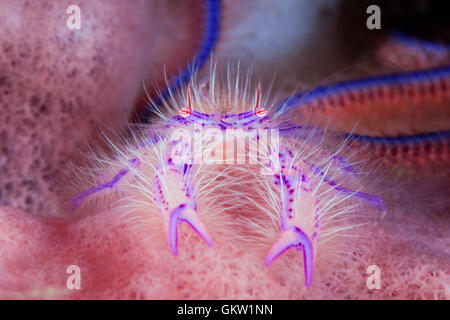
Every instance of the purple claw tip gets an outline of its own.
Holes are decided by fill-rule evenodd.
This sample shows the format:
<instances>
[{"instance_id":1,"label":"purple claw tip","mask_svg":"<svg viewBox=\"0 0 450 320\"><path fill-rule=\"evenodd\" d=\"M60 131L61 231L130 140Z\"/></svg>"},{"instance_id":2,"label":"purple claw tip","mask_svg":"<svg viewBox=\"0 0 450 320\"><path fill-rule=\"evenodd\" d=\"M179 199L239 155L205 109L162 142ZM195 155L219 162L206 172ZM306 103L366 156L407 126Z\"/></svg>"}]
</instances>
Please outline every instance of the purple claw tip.
<instances>
[{"instance_id":1,"label":"purple claw tip","mask_svg":"<svg viewBox=\"0 0 450 320\"><path fill-rule=\"evenodd\" d=\"M195 210L194 208L185 204L182 204L172 211L170 215L169 226L169 243L172 253L177 257L177 231L177 224L180 222L185 222L191 226L197 233L207 244L211 249L213 246L213 242L211 237L203 224L196 214Z\"/></svg>"},{"instance_id":2,"label":"purple claw tip","mask_svg":"<svg viewBox=\"0 0 450 320\"><path fill-rule=\"evenodd\" d=\"M303 248L304 269L305 281L305 287L308 288L311 284L312 280L313 266L313 249L312 244L309 238L301 229L297 227L293 227L282 231L281 235L279 239L272 248L268 254L265 260L265 264L266 268L276 259L283 253L290 248L294 248L298 249Z\"/></svg>"}]
</instances>

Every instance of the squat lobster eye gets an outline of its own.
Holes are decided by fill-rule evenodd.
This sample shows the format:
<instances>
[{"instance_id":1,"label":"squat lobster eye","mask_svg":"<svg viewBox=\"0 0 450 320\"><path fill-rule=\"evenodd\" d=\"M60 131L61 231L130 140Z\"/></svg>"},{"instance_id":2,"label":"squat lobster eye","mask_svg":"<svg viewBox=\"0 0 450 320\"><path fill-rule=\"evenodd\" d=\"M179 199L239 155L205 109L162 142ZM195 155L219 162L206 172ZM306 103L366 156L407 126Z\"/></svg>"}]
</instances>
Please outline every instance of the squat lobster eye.
<instances>
[{"instance_id":1,"label":"squat lobster eye","mask_svg":"<svg viewBox=\"0 0 450 320\"><path fill-rule=\"evenodd\" d=\"M258 84L257 101L255 106L253 110L253 112L257 115L255 116L261 117L265 117L267 114L268 113L266 109L262 107L259 107L260 100L261 94L261 88L260 84Z\"/></svg>"},{"instance_id":2,"label":"squat lobster eye","mask_svg":"<svg viewBox=\"0 0 450 320\"><path fill-rule=\"evenodd\" d=\"M191 114L192 114L191 102L190 97L190 87L188 87L187 94L188 105L187 108L181 108L178 113L183 117L187 117Z\"/></svg>"},{"instance_id":3,"label":"squat lobster eye","mask_svg":"<svg viewBox=\"0 0 450 320\"><path fill-rule=\"evenodd\" d=\"M187 117L192 113L190 109L186 108L181 108L178 113L180 113L178 114L184 117Z\"/></svg>"},{"instance_id":4,"label":"squat lobster eye","mask_svg":"<svg viewBox=\"0 0 450 320\"><path fill-rule=\"evenodd\" d=\"M259 117L264 117L268 114L267 110L263 108L259 108L258 110L255 110L255 114Z\"/></svg>"}]
</instances>

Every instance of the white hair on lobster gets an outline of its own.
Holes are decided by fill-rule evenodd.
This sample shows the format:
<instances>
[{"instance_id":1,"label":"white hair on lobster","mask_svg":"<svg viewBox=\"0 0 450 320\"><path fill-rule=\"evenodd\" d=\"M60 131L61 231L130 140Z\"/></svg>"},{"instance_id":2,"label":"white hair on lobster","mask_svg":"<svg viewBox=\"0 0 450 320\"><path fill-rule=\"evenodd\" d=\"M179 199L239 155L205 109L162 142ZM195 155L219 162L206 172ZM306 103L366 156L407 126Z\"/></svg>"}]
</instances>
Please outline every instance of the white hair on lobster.
<instances>
[{"instance_id":1,"label":"white hair on lobster","mask_svg":"<svg viewBox=\"0 0 450 320\"><path fill-rule=\"evenodd\" d=\"M229 67L223 78L217 75L214 67L209 76L198 81L196 75L183 90L173 93L159 106L154 106L157 118L143 130L133 135L132 142L114 146L115 154L111 159L98 161L107 167L93 171L93 181L98 181L97 172L101 171L104 183L93 185L70 199L74 208L88 204L95 206L105 202L116 212L118 221L133 221L136 228L148 228L162 223L172 254L178 255L178 226L185 221L211 248L217 237L250 249L257 248L266 252L264 262L267 268L290 247L302 251L305 288L312 284L315 263L325 246L329 245L339 252L335 243L341 243L363 220L360 204L368 204L384 214L386 209L382 199L365 191L356 167L361 163L351 161L356 152L348 142L325 130L292 122L272 106L277 100L266 95L260 85L254 86L248 73L243 77Z\"/></svg>"}]
</instances>

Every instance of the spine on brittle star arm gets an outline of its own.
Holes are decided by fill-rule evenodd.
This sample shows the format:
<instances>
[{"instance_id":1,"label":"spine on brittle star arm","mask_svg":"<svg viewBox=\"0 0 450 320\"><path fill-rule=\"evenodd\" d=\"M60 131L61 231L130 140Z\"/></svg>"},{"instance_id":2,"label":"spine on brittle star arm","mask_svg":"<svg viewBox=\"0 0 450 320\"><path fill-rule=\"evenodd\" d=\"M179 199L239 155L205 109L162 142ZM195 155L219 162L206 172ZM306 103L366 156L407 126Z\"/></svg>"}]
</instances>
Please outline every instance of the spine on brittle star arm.
<instances>
[{"instance_id":1,"label":"spine on brittle star arm","mask_svg":"<svg viewBox=\"0 0 450 320\"><path fill-rule=\"evenodd\" d=\"M344 135L344 138L354 141L358 145L368 145L367 152L367 156L377 159L382 158L385 163L406 166L417 166L436 165L445 167L450 162L450 131L445 131L436 133L399 137L375 137L350 134Z\"/></svg>"},{"instance_id":2,"label":"spine on brittle star arm","mask_svg":"<svg viewBox=\"0 0 450 320\"><path fill-rule=\"evenodd\" d=\"M383 61L388 61L405 70L414 70L431 68L444 66L450 64L450 45L441 42L424 40L399 32L394 32L384 39L377 47L375 51L375 57Z\"/></svg>"},{"instance_id":3,"label":"spine on brittle star arm","mask_svg":"<svg viewBox=\"0 0 450 320\"><path fill-rule=\"evenodd\" d=\"M193 59L192 63L187 66L179 75L175 77L161 93L152 102L153 105L157 107L161 105L172 93L178 90L189 81L192 75L199 71L208 59L216 44L219 36L220 26L220 15L221 13L219 0L205 0L206 12L205 22L206 20L205 32L202 44ZM140 123L147 123L153 114L152 108L146 107L142 115Z\"/></svg>"},{"instance_id":4,"label":"spine on brittle star arm","mask_svg":"<svg viewBox=\"0 0 450 320\"><path fill-rule=\"evenodd\" d=\"M407 135L417 132L438 131L447 130L450 117L450 110L448 106L450 99L450 66L426 70L371 77L356 80L346 81L331 85L321 86L309 91L299 93L284 101L278 108L280 113L285 113L299 122L306 121L315 124L328 125L332 129L348 132L354 131L362 135L386 135L390 136ZM355 130L355 123L359 124Z\"/></svg>"}]
</instances>

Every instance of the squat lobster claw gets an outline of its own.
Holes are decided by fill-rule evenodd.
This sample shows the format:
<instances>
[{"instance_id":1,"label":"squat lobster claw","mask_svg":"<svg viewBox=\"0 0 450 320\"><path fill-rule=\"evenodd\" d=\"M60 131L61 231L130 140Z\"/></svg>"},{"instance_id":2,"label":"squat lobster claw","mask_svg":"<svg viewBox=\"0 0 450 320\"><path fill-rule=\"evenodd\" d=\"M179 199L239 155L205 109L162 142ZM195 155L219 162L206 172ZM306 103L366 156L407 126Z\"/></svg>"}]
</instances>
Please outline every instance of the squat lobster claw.
<instances>
[{"instance_id":1,"label":"squat lobster claw","mask_svg":"<svg viewBox=\"0 0 450 320\"><path fill-rule=\"evenodd\" d=\"M196 208L195 191L192 182L192 166L185 164L178 165L171 161L171 155L174 150L170 148L167 153L164 165L160 165L157 170L153 183L153 190L154 200L157 205L163 219L164 227L171 252L176 256L178 252L178 224L184 222L190 225L211 248L214 243L205 226L197 215Z\"/></svg>"},{"instance_id":2,"label":"squat lobster claw","mask_svg":"<svg viewBox=\"0 0 450 320\"><path fill-rule=\"evenodd\" d=\"M192 207L185 204L182 204L173 210L167 218L167 225L166 230L170 248L173 254L173 255L177 256L178 250L178 224L181 222L185 222L189 224L200 236L208 245L209 247L213 247L213 241L206 228L202 222L197 215L195 211Z\"/></svg>"},{"instance_id":3,"label":"squat lobster claw","mask_svg":"<svg viewBox=\"0 0 450 320\"><path fill-rule=\"evenodd\" d=\"M313 267L313 249L312 244L309 238L299 227L292 226L282 231L280 237L270 250L265 259L265 266L268 268L270 264L282 254L290 248L295 248L298 250L303 247L304 266L305 282L305 287L309 287L312 281Z\"/></svg>"}]
</instances>

